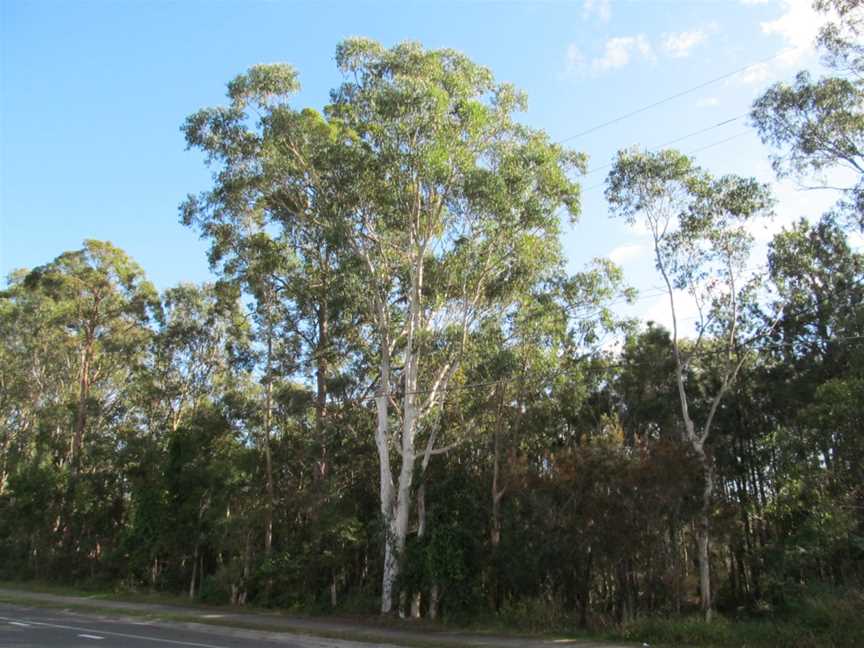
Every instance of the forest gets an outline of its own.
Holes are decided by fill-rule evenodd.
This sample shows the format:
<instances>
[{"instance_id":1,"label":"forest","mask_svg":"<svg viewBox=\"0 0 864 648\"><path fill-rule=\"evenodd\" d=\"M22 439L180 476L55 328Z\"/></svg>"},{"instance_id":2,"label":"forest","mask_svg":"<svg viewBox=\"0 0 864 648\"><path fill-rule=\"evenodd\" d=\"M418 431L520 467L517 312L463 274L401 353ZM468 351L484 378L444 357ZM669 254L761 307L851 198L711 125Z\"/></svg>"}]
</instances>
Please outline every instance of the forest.
<instances>
[{"instance_id":1,"label":"forest","mask_svg":"<svg viewBox=\"0 0 864 648\"><path fill-rule=\"evenodd\" d=\"M713 174L677 150L622 149L605 180L610 215L648 232L657 281L668 298L672 327L629 319L617 308L638 298L618 266L601 257L579 272L568 272L561 229L579 221L586 157L520 121L527 97L460 53L405 43L389 48L364 38L345 39L335 50L341 82L322 111L294 106L300 74L288 64L257 65L228 82L226 104L192 113L182 127L189 148L204 154L214 180L180 205L180 221L207 241L215 282L156 290L135 260L107 241L89 240L39 267L13 272L0 298L0 579L51 581L180 594L204 602L311 611L394 615L457 622L498 617L524 628L626 626L640 619L774 614L820 592L864 612L864 254L856 243L864 226L864 15L855 0L821 0L838 17L818 37L827 73L767 87L751 107L750 121L772 154L776 176L809 179L843 167L857 180L837 189L836 207L785 227L758 256L751 228L775 212L770 188L749 177ZM697 305L697 319L680 317L684 298Z\"/></svg>"}]
</instances>

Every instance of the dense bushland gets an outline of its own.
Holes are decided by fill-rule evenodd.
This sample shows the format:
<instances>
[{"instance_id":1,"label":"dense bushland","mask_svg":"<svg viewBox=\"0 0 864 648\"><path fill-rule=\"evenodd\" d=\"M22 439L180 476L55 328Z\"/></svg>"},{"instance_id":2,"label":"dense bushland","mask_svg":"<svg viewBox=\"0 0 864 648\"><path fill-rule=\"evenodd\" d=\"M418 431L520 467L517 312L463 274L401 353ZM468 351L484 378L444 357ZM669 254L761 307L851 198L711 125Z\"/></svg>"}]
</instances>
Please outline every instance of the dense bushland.
<instances>
[{"instance_id":1,"label":"dense bushland","mask_svg":"<svg viewBox=\"0 0 864 648\"><path fill-rule=\"evenodd\" d=\"M562 212L578 220L580 156L513 119L525 97L458 53L353 39L340 45L336 59L345 77L323 114L290 106L298 78L290 65L257 66L229 83L229 105L196 112L184 126L189 145L204 152L215 171L213 188L183 203L180 216L207 239L217 283L156 291L137 264L112 244L93 240L37 268L12 273L0 306L0 578L52 580L184 594L203 601L322 611L391 612L469 623L481 619L532 630L581 626L640 638L726 645L837 645L858 633L864 572L864 258L849 241L861 221L860 183L844 194L835 212L790 225L771 241L767 264L754 273L747 224L771 211L767 188L743 177L712 177L678 152L621 152L606 191L615 214L646 224L675 319L673 329L616 318L613 306L636 297L618 268L602 258L580 273L568 274L558 237ZM756 126L798 172L830 166L831 135L844 141L842 161L861 162L861 77L838 85L844 101L832 103L800 77L795 88L775 86L753 107ZM860 65L844 35L861 27L853 7L823 39L833 56ZM851 113L814 153L807 129L826 106ZM701 305L697 324L678 318L682 290ZM725 614L713 625L690 621L700 610ZM797 127L780 132L772 118Z\"/></svg>"}]
</instances>

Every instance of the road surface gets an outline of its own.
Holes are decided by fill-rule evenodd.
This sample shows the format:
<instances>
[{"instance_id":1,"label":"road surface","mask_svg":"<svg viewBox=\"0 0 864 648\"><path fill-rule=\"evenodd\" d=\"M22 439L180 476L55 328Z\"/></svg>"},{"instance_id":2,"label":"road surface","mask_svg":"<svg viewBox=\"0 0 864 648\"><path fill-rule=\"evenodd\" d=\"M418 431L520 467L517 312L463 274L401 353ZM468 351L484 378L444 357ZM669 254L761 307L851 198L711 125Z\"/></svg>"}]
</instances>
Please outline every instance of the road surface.
<instances>
[{"instance_id":1,"label":"road surface","mask_svg":"<svg viewBox=\"0 0 864 648\"><path fill-rule=\"evenodd\" d=\"M394 648L412 647L417 648L635 648L641 644L607 642L587 639L558 637L552 638L501 636L457 631L445 628L389 627L333 617L320 618L289 616L270 612L118 601L99 597L82 597L0 588L0 648L71 647L172 648L239 648L248 646L302 648L368 648L375 646Z\"/></svg>"},{"instance_id":2,"label":"road surface","mask_svg":"<svg viewBox=\"0 0 864 648\"><path fill-rule=\"evenodd\" d=\"M0 603L0 647L7 648L243 648L249 647L276 648L368 648L373 645L386 646L388 644L371 644L340 640L217 627L192 629L180 624L149 620L113 619L95 614L51 610Z\"/></svg>"}]
</instances>

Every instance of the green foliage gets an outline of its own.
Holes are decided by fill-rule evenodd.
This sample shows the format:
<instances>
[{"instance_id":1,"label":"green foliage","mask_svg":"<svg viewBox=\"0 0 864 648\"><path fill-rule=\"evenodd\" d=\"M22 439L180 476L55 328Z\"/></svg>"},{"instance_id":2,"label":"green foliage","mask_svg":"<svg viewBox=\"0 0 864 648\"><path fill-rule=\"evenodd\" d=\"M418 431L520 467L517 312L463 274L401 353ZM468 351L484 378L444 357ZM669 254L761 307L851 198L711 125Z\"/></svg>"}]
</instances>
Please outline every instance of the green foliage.
<instances>
[{"instance_id":1,"label":"green foliage","mask_svg":"<svg viewBox=\"0 0 864 648\"><path fill-rule=\"evenodd\" d=\"M671 297L688 290L703 307L693 340L677 322L672 331L617 319L611 306L635 297L619 267L602 258L569 275L559 240L562 216L577 219L584 157L520 122L525 96L458 52L350 38L337 48L337 64L345 78L323 111L295 107L298 73L286 64L254 66L228 83L227 105L198 111L183 125L188 145L203 152L214 171L213 187L183 203L180 217L208 240L216 285L179 285L158 296L138 265L110 243L91 241L38 268L12 274L0 304L0 576L61 579L175 593L215 603L253 603L296 610L370 613L380 595L389 515L399 507L380 498L401 460L405 545L396 588L428 615L434 590L446 622L483 619L529 631L584 627L644 641L706 645L840 646L861 644L861 588L864 581L864 451L860 405L864 397L864 264L838 214L787 227L770 244L768 273L745 281L749 220L771 211L766 187L739 176L714 177L677 152L621 151L606 192L616 216L647 222ZM794 174L859 161L860 81L848 75L773 87L754 107L754 118L768 140L787 150L777 169ZM861 66L857 3L834 0L841 19L820 36L836 71ZM710 625L690 619L698 591L697 548L707 525L712 533L707 555L724 617ZM621 351L601 351L617 335L625 339Z\"/></svg>"},{"instance_id":2,"label":"green foliage","mask_svg":"<svg viewBox=\"0 0 864 648\"><path fill-rule=\"evenodd\" d=\"M860 163L861 150L864 145L864 114L861 110L861 88L848 79L832 77L815 80L806 72L799 72L793 86L781 83L773 86L755 102L752 117L765 142L775 147L790 147L788 156L774 156L774 167L779 176L822 170L842 162L855 166Z\"/></svg>"},{"instance_id":3,"label":"green foliage","mask_svg":"<svg viewBox=\"0 0 864 648\"><path fill-rule=\"evenodd\" d=\"M778 646L793 648L851 648L859 645L864 638L864 628L860 621L864 603L859 591L837 590L805 592L771 618L719 618L709 623L694 617L681 619L663 618L649 618L635 622L609 634L609 638L643 642L652 645L683 645L715 648L748 646L771 648Z\"/></svg>"},{"instance_id":4,"label":"green foliage","mask_svg":"<svg viewBox=\"0 0 864 648\"><path fill-rule=\"evenodd\" d=\"M17 469L9 478L8 489L0 498L0 562L3 566L2 578L43 578L51 576L47 560L51 554L53 542L50 531L58 513L58 503L64 490L66 476L52 464L39 460L17 465Z\"/></svg>"},{"instance_id":5,"label":"green foliage","mask_svg":"<svg viewBox=\"0 0 864 648\"><path fill-rule=\"evenodd\" d=\"M779 151L773 157L773 166L779 177L792 175L801 178L816 174L818 183L825 184L818 176L821 172L831 169L851 170L855 179L852 185L839 188L844 196L840 202L840 209L848 214L851 220L864 227L864 108L864 51L861 41L864 12L858 2L846 0L818 0L813 4L822 11L835 10L838 20L826 24L820 32L817 42L823 51L825 60L837 75L814 79L804 70L798 74L794 84L778 83L772 86L755 101L751 111L751 118L763 141Z\"/></svg>"}]
</instances>

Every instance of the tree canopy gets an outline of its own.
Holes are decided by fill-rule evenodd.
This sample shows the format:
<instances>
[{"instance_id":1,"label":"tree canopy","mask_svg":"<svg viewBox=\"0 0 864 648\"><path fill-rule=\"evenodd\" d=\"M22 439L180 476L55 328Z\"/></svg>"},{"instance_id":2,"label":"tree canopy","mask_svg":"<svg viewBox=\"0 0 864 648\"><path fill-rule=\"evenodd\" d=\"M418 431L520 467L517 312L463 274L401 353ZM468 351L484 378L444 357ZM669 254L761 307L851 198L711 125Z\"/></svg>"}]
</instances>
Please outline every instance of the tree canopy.
<instances>
[{"instance_id":1,"label":"tree canopy","mask_svg":"<svg viewBox=\"0 0 864 648\"><path fill-rule=\"evenodd\" d=\"M778 624L833 591L819 618L859 619L864 567L864 454L859 403L864 395L864 259L851 240L859 185L841 188L842 208L793 223L770 241L766 267L753 266L751 226L774 208L768 188L750 177L715 175L678 151L620 150L606 180L610 214L647 231L673 326L623 319L614 307L637 298L620 267L601 257L573 273L561 245L562 227L579 222L585 157L527 124L525 95L458 51L351 38L336 47L339 82L321 110L296 105L300 74L288 64L255 65L228 82L226 104L196 111L182 125L188 146L205 154L213 182L180 205L181 222L205 238L215 282L156 291L135 261L109 242L90 240L39 267L12 273L0 303L0 579L51 579L184 594L196 600L299 610L388 613L458 622L485 617L527 630L582 627L636 633L660 619L699 612L772 619L762 645L792 645ZM778 148L777 171L791 176L860 163L860 20L856 3L836 1L838 21L819 37L837 76L769 88L753 107L753 119L765 140ZM819 621L830 646L858 640L854 632ZM696 307L693 319L681 312L686 299Z\"/></svg>"}]
</instances>

